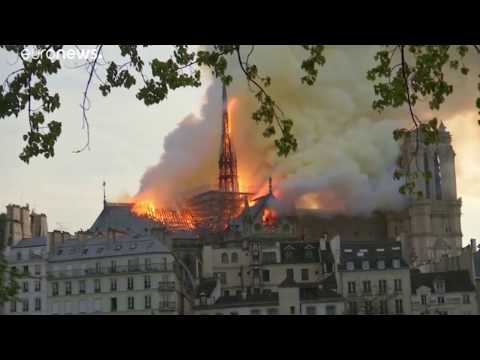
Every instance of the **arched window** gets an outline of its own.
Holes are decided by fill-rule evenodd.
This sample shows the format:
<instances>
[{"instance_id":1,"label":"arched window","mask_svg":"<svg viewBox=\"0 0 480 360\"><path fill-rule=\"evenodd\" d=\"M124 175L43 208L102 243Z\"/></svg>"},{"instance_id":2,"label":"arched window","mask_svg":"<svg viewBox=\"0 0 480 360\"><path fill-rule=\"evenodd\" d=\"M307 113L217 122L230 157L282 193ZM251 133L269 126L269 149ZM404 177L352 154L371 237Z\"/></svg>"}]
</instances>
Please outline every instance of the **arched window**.
<instances>
[{"instance_id":1,"label":"arched window","mask_svg":"<svg viewBox=\"0 0 480 360\"><path fill-rule=\"evenodd\" d=\"M226 253L222 253L221 258L221 263L224 264L228 264L229 262L228 254Z\"/></svg>"},{"instance_id":2,"label":"arched window","mask_svg":"<svg viewBox=\"0 0 480 360\"><path fill-rule=\"evenodd\" d=\"M231 255L231 263L238 263L238 254L235 252L234 251Z\"/></svg>"}]
</instances>

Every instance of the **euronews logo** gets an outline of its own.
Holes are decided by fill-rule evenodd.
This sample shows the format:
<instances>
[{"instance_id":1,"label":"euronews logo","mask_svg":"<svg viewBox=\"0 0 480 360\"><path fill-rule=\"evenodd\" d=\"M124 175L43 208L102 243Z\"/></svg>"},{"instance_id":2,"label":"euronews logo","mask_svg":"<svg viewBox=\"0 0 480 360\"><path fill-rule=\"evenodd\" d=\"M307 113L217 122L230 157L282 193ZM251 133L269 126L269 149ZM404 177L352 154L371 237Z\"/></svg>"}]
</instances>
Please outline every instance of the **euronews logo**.
<instances>
[{"instance_id":1,"label":"euronews logo","mask_svg":"<svg viewBox=\"0 0 480 360\"><path fill-rule=\"evenodd\" d=\"M93 60L96 58L102 58L101 54L98 54L98 49L66 49L68 50L62 49L57 50L51 49L32 49L26 48L21 51L20 55L24 61L40 59L42 56L46 56L49 60L53 61L58 60Z\"/></svg>"}]
</instances>

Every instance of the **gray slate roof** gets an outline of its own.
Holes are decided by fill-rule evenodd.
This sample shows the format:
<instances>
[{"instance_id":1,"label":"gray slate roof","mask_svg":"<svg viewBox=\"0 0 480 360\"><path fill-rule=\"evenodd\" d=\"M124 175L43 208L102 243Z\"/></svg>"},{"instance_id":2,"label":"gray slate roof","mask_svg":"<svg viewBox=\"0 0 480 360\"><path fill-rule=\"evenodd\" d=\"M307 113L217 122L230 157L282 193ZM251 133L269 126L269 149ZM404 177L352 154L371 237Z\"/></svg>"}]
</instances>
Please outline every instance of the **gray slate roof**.
<instances>
[{"instance_id":1,"label":"gray slate roof","mask_svg":"<svg viewBox=\"0 0 480 360\"><path fill-rule=\"evenodd\" d=\"M16 245L12 246L12 248L19 248L34 247L38 247L47 246L48 241L46 237L40 237L36 236L38 237L27 238L19 241Z\"/></svg>"},{"instance_id":2,"label":"gray slate roof","mask_svg":"<svg viewBox=\"0 0 480 360\"><path fill-rule=\"evenodd\" d=\"M341 260L340 269L346 270L346 262L354 262L355 271L361 270L363 261L368 261L371 269L377 269L377 260L384 260L386 269L393 268L393 259L400 259L400 268L408 268L408 265L402 257L401 242L397 241L381 242L372 241L368 242L352 241L341 241Z\"/></svg>"},{"instance_id":3,"label":"gray slate roof","mask_svg":"<svg viewBox=\"0 0 480 360\"><path fill-rule=\"evenodd\" d=\"M118 237L114 240L105 238L96 238L85 240L71 239L66 241L63 245L54 247L49 255L49 261L54 262L89 259L93 258L119 256L132 255L138 255L148 253L171 253L166 245L156 238L149 235L144 237L136 236L128 236Z\"/></svg>"},{"instance_id":4,"label":"gray slate roof","mask_svg":"<svg viewBox=\"0 0 480 360\"><path fill-rule=\"evenodd\" d=\"M137 216L131 212L132 204L122 203L106 203L104 208L89 230L92 232L106 232L110 229L123 230L132 234L146 234L151 228L158 227L158 224L151 220L150 219Z\"/></svg>"},{"instance_id":5,"label":"gray slate roof","mask_svg":"<svg viewBox=\"0 0 480 360\"><path fill-rule=\"evenodd\" d=\"M475 288L473 284L468 271L466 270L442 272L425 273L421 273L417 270L411 270L411 283L412 293L416 292L419 287L424 286L429 287L434 292L434 280L445 280L445 293L454 292L468 292L475 291Z\"/></svg>"}]
</instances>

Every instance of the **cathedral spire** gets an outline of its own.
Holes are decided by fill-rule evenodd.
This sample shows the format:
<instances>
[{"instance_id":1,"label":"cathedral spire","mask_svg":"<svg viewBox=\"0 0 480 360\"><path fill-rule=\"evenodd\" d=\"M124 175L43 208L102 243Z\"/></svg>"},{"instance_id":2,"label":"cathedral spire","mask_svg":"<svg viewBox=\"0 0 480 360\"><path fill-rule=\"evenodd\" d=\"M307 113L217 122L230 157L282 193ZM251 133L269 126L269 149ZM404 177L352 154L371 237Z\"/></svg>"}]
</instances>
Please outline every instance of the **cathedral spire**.
<instances>
[{"instance_id":1,"label":"cathedral spire","mask_svg":"<svg viewBox=\"0 0 480 360\"><path fill-rule=\"evenodd\" d=\"M219 161L219 190L225 192L238 192L239 190L238 184L236 155L233 144L230 137L230 127L228 109L228 99L225 84L223 84L222 92L223 100L223 109L222 128L221 143Z\"/></svg>"}]
</instances>

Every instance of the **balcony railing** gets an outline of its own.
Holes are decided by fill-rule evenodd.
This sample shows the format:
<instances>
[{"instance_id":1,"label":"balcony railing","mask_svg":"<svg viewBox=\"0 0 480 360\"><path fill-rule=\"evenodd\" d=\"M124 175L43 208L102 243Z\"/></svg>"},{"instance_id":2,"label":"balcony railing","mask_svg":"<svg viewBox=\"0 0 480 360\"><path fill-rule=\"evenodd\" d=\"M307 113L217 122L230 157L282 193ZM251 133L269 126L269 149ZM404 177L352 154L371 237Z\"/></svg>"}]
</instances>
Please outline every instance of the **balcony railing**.
<instances>
[{"instance_id":1,"label":"balcony railing","mask_svg":"<svg viewBox=\"0 0 480 360\"><path fill-rule=\"evenodd\" d=\"M175 282L171 281L162 281L158 283L158 287L159 291L174 291L175 289Z\"/></svg>"},{"instance_id":2,"label":"balcony railing","mask_svg":"<svg viewBox=\"0 0 480 360\"><path fill-rule=\"evenodd\" d=\"M160 302L159 305L159 310L162 311L176 311L176 302Z\"/></svg>"},{"instance_id":3,"label":"balcony railing","mask_svg":"<svg viewBox=\"0 0 480 360\"><path fill-rule=\"evenodd\" d=\"M168 264L153 264L147 265L143 264L133 265L118 265L114 267L109 266L107 267L95 267L83 269L77 269L54 271L50 271L46 273L49 278L64 278L77 277L92 276L129 273L160 272L173 272L174 268L173 262Z\"/></svg>"}]
</instances>

